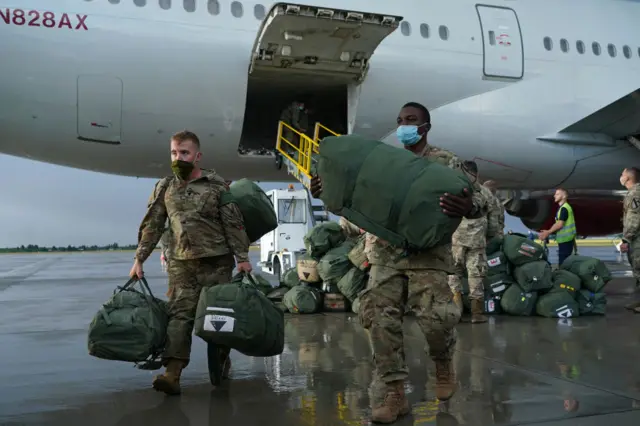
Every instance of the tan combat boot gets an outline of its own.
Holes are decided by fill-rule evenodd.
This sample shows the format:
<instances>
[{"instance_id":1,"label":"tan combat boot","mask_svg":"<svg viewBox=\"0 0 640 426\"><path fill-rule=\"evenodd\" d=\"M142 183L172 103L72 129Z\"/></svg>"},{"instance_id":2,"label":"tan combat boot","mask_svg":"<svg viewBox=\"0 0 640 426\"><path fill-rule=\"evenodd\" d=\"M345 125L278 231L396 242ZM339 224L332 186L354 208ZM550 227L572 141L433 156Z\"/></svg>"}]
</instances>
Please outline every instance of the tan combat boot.
<instances>
[{"instance_id":1,"label":"tan combat boot","mask_svg":"<svg viewBox=\"0 0 640 426\"><path fill-rule=\"evenodd\" d=\"M436 384L435 388L436 392L436 397L441 401L447 401L452 397L456 390L456 380L452 362L449 360L436 360Z\"/></svg>"},{"instance_id":2,"label":"tan combat boot","mask_svg":"<svg viewBox=\"0 0 640 426\"><path fill-rule=\"evenodd\" d=\"M404 416L410 412L410 406L405 394L403 381L399 380L387 384L383 402L373 403L371 421L377 423L389 424L395 422L400 416Z\"/></svg>"},{"instance_id":3,"label":"tan combat boot","mask_svg":"<svg viewBox=\"0 0 640 426\"><path fill-rule=\"evenodd\" d=\"M636 301L636 302L631 303L624 306L625 308L626 309L631 310L635 310L636 308L640 308L640 301Z\"/></svg>"},{"instance_id":4,"label":"tan combat boot","mask_svg":"<svg viewBox=\"0 0 640 426\"><path fill-rule=\"evenodd\" d=\"M459 308L461 313L463 312L464 308L463 304L462 295L460 291L454 291L453 300L454 304Z\"/></svg>"},{"instance_id":5,"label":"tan combat boot","mask_svg":"<svg viewBox=\"0 0 640 426\"><path fill-rule=\"evenodd\" d=\"M184 364L182 361L174 359L170 359L167 364L165 373L162 374L155 377L152 384L154 389L157 391L161 391L169 395L178 395L181 393L180 382L181 371L182 371Z\"/></svg>"},{"instance_id":6,"label":"tan combat boot","mask_svg":"<svg viewBox=\"0 0 640 426\"><path fill-rule=\"evenodd\" d=\"M484 311L484 300L482 299L479 300L473 299L469 302L471 302L471 309L472 317L471 322L475 324L476 323L484 323L488 321L487 317L483 315Z\"/></svg>"}]
</instances>

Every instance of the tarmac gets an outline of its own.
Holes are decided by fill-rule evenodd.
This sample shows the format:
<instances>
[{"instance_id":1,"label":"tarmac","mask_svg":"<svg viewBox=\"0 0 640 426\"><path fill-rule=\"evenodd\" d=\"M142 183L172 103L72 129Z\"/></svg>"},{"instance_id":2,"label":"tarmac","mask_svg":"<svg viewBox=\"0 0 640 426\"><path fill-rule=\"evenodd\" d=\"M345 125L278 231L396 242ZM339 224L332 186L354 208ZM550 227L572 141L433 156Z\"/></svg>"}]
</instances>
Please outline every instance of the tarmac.
<instances>
[{"instance_id":1,"label":"tarmac","mask_svg":"<svg viewBox=\"0 0 640 426\"><path fill-rule=\"evenodd\" d=\"M101 426L300 425L329 426L370 424L367 389L372 374L369 342L353 313L336 313L299 316L287 315L285 352L273 358L250 358L232 351L233 365L230 382L214 390L208 380L205 344L195 336L191 363L183 374L183 395L169 398L150 387L154 372L138 370L131 364L93 358L87 352L87 330L92 317L117 286L124 283L132 262L132 252L0 256L0 425L82 425ZM608 297L607 316L563 320L532 317L495 316L486 324L460 323L455 358L459 390L449 402L438 402L434 396L434 364L425 356L425 341L411 316L405 322L406 359L411 371L407 391L413 413L395 424L400 425L511 425L584 426L612 424L640 425L640 317L622 308L634 295L628 266L612 248L583 249L580 253L605 259L617 277L606 286ZM164 297L167 283L156 251L144 268L155 295Z\"/></svg>"}]
</instances>

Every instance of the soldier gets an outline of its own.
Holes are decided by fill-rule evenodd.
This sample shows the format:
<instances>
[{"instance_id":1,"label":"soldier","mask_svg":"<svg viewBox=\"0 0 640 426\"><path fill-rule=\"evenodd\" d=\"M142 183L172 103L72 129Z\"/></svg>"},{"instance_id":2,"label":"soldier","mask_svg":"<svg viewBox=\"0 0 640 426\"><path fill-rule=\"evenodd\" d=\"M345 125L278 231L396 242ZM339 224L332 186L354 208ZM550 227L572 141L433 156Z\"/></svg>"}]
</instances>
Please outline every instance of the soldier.
<instances>
[{"instance_id":1,"label":"soldier","mask_svg":"<svg viewBox=\"0 0 640 426\"><path fill-rule=\"evenodd\" d=\"M636 289L640 288L640 184L640 169L633 167L624 169L620 178L620 182L628 191L623 203L623 234L622 238L623 242L620 248L621 252L626 252L628 257L629 262L632 268ZM640 301L625 306L626 309L632 310L636 313L640 313Z\"/></svg>"},{"instance_id":2,"label":"soldier","mask_svg":"<svg viewBox=\"0 0 640 426\"><path fill-rule=\"evenodd\" d=\"M496 215L496 219L498 224L497 235L502 236L504 235L505 221L505 209L503 204L496 194L497 189L497 185L495 181L491 180L488 180L484 182L483 186L490 190L496 208L488 210L490 215L492 213Z\"/></svg>"},{"instance_id":3,"label":"soldier","mask_svg":"<svg viewBox=\"0 0 640 426\"><path fill-rule=\"evenodd\" d=\"M357 237L363 233L363 231L358 227L343 217L341 217L339 221L339 223L343 231L343 232L347 237L348 238Z\"/></svg>"},{"instance_id":4,"label":"soldier","mask_svg":"<svg viewBox=\"0 0 640 426\"><path fill-rule=\"evenodd\" d=\"M162 235L160 242L161 248L161 262L163 267L163 271L167 272L168 265L170 261L171 256L170 252L171 250L170 246L171 240L171 232L170 227L167 227ZM173 293L173 289L169 282L168 289L166 294L169 299Z\"/></svg>"},{"instance_id":5,"label":"soldier","mask_svg":"<svg viewBox=\"0 0 640 426\"><path fill-rule=\"evenodd\" d=\"M183 131L174 135L171 140L171 166L174 176L164 178L157 183L148 202L148 210L141 223L138 235L138 246L130 276L143 277L143 264L161 238L166 220L170 216L172 256L168 266L169 282L174 291L169 300L169 321L167 329L167 341L163 357L166 373L154 377L153 388L171 395L181 393L179 380L183 369L189 364L195 311L201 288L231 281L235 255L238 272L250 272L252 268L248 256L249 240L244 229L243 218L236 204L219 205L220 195L229 188L223 179L212 170L200 169L199 164L202 156L198 137L191 132ZM222 348L219 352L225 378L230 368L229 348Z\"/></svg>"},{"instance_id":6,"label":"soldier","mask_svg":"<svg viewBox=\"0 0 640 426\"><path fill-rule=\"evenodd\" d=\"M303 134L307 132L309 123L308 112L304 101L294 101L285 108L281 113L280 120L284 122L299 132ZM283 126L282 137L286 139L290 144L296 147L299 145L299 136L286 126ZM291 146L288 146L287 151L293 154L296 153L291 149ZM285 144L286 147L289 144Z\"/></svg>"},{"instance_id":7,"label":"soldier","mask_svg":"<svg viewBox=\"0 0 640 426\"><path fill-rule=\"evenodd\" d=\"M454 295L454 302L462 309L461 283L465 270L467 273L470 291L469 299L471 303L472 323L483 323L488 321L484 314L484 290L483 281L487 272L486 242L498 234L498 217L495 212L496 206L493 199L494 198L489 189L478 184L478 171L477 164L473 161L466 161L462 164L466 172L475 181L475 190L482 193L488 201L488 207L487 216L474 219L463 218L452 239L452 251L455 269L455 274L449 276L449 283Z\"/></svg>"},{"instance_id":8,"label":"soldier","mask_svg":"<svg viewBox=\"0 0 640 426\"><path fill-rule=\"evenodd\" d=\"M372 410L372 421L391 424L400 416L410 413L410 407L404 392L404 382L408 376L408 370L405 362L402 324L405 304L414 312L428 343L430 355L436 364L436 396L442 401L450 399L456 389L455 375L451 361L456 340L455 326L459 321L461 312L452 301L452 294L447 283L447 274L452 272L451 244L447 244L404 257L402 248L394 247L367 232L366 254L372 265L367 289L360 294L359 318L363 326L368 332L372 347L375 371L370 390L370 399ZM397 118L397 137L406 149L418 156L432 159L455 169L461 169L461 160L450 152L427 144L427 133L431 127L429 112L423 105L411 102L404 105ZM472 198L466 191L459 196L448 194L441 198L441 205L445 214L455 217L482 217L486 212L487 201L480 192L474 193ZM317 198L322 193L322 181L315 175L311 182L311 194Z\"/></svg>"}]
</instances>

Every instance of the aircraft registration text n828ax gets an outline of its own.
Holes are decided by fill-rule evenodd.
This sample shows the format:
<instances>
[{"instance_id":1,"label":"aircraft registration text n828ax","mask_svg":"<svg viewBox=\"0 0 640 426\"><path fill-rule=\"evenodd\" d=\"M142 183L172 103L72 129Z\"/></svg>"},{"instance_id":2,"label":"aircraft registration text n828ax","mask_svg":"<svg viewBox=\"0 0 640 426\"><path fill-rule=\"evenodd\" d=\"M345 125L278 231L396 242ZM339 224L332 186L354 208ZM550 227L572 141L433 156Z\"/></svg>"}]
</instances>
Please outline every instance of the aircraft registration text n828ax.
<instances>
[{"instance_id":1,"label":"aircraft registration text n828ax","mask_svg":"<svg viewBox=\"0 0 640 426\"><path fill-rule=\"evenodd\" d=\"M56 15L56 12L48 11L2 8L0 11L0 19L3 23L8 25L51 28L62 29L81 30L88 31L86 20L88 15L62 13Z\"/></svg>"}]
</instances>

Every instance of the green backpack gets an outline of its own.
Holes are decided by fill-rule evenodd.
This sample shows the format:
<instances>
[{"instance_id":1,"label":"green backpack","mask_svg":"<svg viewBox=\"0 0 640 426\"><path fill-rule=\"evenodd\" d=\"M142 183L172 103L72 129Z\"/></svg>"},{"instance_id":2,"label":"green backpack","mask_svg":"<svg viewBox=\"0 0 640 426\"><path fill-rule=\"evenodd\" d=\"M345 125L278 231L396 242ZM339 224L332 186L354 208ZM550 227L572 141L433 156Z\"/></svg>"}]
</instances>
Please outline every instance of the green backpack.
<instances>
[{"instance_id":1,"label":"green backpack","mask_svg":"<svg viewBox=\"0 0 640 426\"><path fill-rule=\"evenodd\" d=\"M287 287L291 288L301 284L298 276L298 272L297 265L286 270L282 277L282 284Z\"/></svg>"},{"instance_id":2,"label":"green backpack","mask_svg":"<svg viewBox=\"0 0 640 426\"><path fill-rule=\"evenodd\" d=\"M257 286L251 274L240 273L233 277L231 283L204 287L201 291L196 312L194 329L197 336L210 343L226 346L236 350L248 356L259 357L268 357L281 354L284 348L284 316L283 311L274 305Z\"/></svg>"},{"instance_id":3,"label":"green backpack","mask_svg":"<svg viewBox=\"0 0 640 426\"><path fill-rule=\"evenodd\" d=\"M502 309L508 314L516 316L529 316L534 313L538 296L537 292L523 292L518 285L511 285L503 294L500 301Z\"/></svg>"},{"instance_id":4,"label":"green backpack","mask_svg":"<svg viewBox=\"0 0 640 426\"><path fill-rule=\"evenodd\" d=\"M338 246L344 242L346 238L340 225L335 222L325 222L314 227L304 236L303 241L308 255L315 260L319 260L330 250Z\"/></svg>"},{"instance_id":5,"label":"green backpack","mask_svg":"<svg viewBox=\"0 0 640 426\"><path fill-rule=\"evenodd\" d=\"M487 276L505 274L510 274L510 266L506 256L503 252L498 251L487 256L487 263L488 267Z\"/></svg>"},{"instance_id":6,"label":"green backpack","mask_svg":"<svg viewBox=\"0 0 640 426\"><path fill-rule=\"evenodd\" d=\"M486 248L486 255L490 255L494 253L502 251L503 240L504 236L503 235L494 236L491 240L487 241Z\"/></svg>"},{"instance_id":7,"label":"green backpack","mask_svg":"<svg viewBox=\"0 0 640 426\"><path fill-rule=\"evenodd\" d=\"M535 291L545 291L551 289L553 286L551 266L545 261L535 261L516 267L514 272L514 276L521 289L526 292Z\"/></svg>"},{"instance_id":8,"label":"green backpack","mask_svg":"<svg viewBox=\"0 0 640 426\"><path fill-rule=\"evenodd\" d=\"M273 204L269 198L261 188L255 183L248 179L241 179L230 184L229 191L224 192L221 197L221 206L233 202L237 204L243 216L245 229L249 239L252 243L259 240L263 236L277 228L278 222Z\"/></svg>"},{"instance_id":9,"label":"green backpack","mask_svg":"<svg viewBox=\"0 0 640 426\"><path fill-rule=\"evenodd\" d=\"M594 293L601 292L605 286L612 278L610 271L602 261L596 258L585 256L571 255L565 260L561 266L562 269L569 271L581 278L583 286L584 287Z\"/></svg>"},{"instance_id":10,"label":"green backpack","mask_svg":"<svg viewBox=\"0 0 640 426\"><path fill-rule=\"evenodd\" d=\"M356 267L352 267L337 283L338 290L351 302L353 302L361 291L365 288L366 284L367 276L365 272Z\"/></svg>"},{"instance_id":11,"label":"green backpack","mask_svg":"<svg viewBox=\"0 0 640 426\"><path fill-rule=\"evenodd\" d=\"M561 291L557 292L553 292L540 296L536 304L536 313L541 316L551 318L571 318L579 316L579 306L577 301L566 291Z\"/></svg>"},{"instance_id":12,"label":"green backpack","mask_svg":"<svg viewBox=\"0 0 640 426\"><path fill-rule=\"evenodd\" d=\"M347 273L354 265L350 262L348 255L354 246L354 242L350 241L346 241L340 246L332 249L323 256L318 263L317 270L320 277L325 284L330 285L336 285Z\"/></svg>"},{"instance_id":13,"label":"green backpack","mask_svg":"<svg viewBox=\"0 0 640 426\"><path fill-rule=\"evenodd\" d=\"M116 288L113 295L99 310L90 323L88 334L88 348L89 354L102 359L141 363L138 367L142 369L156 369L162 366L157 360L164 348L168 318L167 303L154 297L145 278L139 280L131 278L124 286ZM139 289L134 288L139 281Z\"/></svg>"},{"instance_id":14,"label":"green backpack","mask_svg":"<svg viewBox=\"0 0 640 426\"><path fill-rule=\"evenodd\" d=\"M323 296L319 289L305 285L302 285L291 288L283 297L283 302L289 312L299 314L310 314L319 312L323 302Z\"/></svg>"},{"instance_id":15,"label":"green backpack","mask_svg":"<svg viewBox=\"0 0 640 426\"><path fill-rule=\"evenodd\" d=\"M461 218L452 218L443 213L439 203L444 193L461 194L466 188L471 196L474 191L473 185L462 172L434 161L419 157L405 150L396 148L382 142L355 135L325 137L320 143L317 171L323 186L321 198L328 210L345 218L360 228L377 236L395 246L413 250L423 250L449 243L454 232L460 224Z\"/></svg>"},{"instance_id":16,"label":"green backpack","mask_svg":"<svg viewBox=\"0 0 640 426\"><path fill-rule=\"evenodd\" d=\"M581 289L577 295L577 300L579 307L580 315L605 315L606 311L607 299L605 293L594 293L585 289Z\"/></svg>"},{"instance_id":17,"label":"green backpack","mask_svg":"<svg viewBox=\"0 0 640 426\"><path fill-rule=\"evenodd\" d=\"M530 262L542 260L547 260L547 256L544 247L534 241L530 240L523 235L513 233L515 234L505 234L503 242L503 251L510 262L515 266L520 266Z\"/></svg>"},{"instance_id":18,"label":"green backpack","mask_svg":"<svg viewBox=\"0 0 640 426\"><path fill-rule=\"evenodd\" d=\"M571 295L571 297L575 299L579 290L581 289L581 279L576 275L566 270L560 269L554 271L552 275L553 287L549 293L560 292L566 292Z\"/></svg>"}]
</instances>

